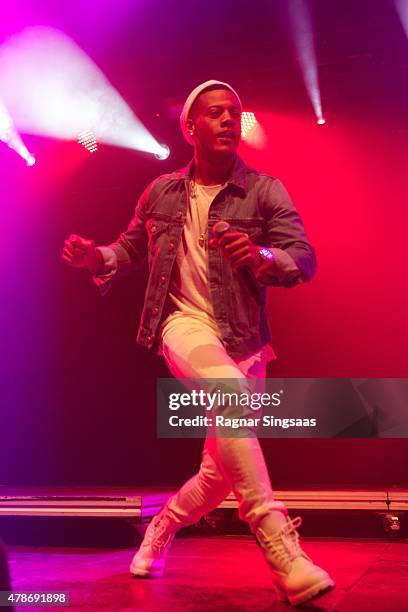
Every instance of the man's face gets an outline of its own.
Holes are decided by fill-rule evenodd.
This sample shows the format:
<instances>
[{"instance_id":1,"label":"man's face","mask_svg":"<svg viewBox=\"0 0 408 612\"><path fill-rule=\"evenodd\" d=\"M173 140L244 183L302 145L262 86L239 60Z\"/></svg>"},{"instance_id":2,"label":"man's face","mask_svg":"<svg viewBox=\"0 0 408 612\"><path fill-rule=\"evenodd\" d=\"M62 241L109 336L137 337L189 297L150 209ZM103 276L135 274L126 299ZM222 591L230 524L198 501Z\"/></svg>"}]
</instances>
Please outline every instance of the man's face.
<instances>
[{"instance_id":1,"label":"man's face","mask_svg":"<svg viewBox=\"0 0 408 612\"><path fill-rule=\"evenodd\" d=\"M232 91L225 89L213 90L203 92L195 101L190 114L189 124L193 132L193 139L197 148L206 153L228 153L235 152L239 144L241 133L241 107L238 99Z\"/></svg>"}]
</instances>

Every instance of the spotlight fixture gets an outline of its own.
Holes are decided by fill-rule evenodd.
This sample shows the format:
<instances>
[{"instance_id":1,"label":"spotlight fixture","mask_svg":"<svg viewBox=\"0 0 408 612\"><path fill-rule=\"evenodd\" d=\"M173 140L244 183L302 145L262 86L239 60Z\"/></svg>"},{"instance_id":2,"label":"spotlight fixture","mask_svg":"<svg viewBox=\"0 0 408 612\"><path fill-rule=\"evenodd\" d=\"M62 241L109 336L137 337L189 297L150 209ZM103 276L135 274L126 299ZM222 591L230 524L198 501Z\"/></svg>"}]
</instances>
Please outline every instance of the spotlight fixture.
<instances>
[{"instance_id":1,"label":"spotlight fixture","mask_svg":"<svg viewBox=\"0 0 408 612\"><path fill-rule=\"evenodd\" d=\"M285 4L289 20L289 25L296 58L300 68L302 76L308 95L316 116L318 125L322 125L326 122L323 117L321 95L320 91L318 69L314 39L314 29L308 0L288 0Z\"/></svg>"},{"instance_id":2,"label":"spotlight fixture","mask_svg":"<svg viewBox=\"0 0 408 612\"><path fill-rule=\"evenodd\" d=\"M168 146L164 144L161 145L161 150L153 155L159 160L164 160L168 158L170 154L170 150Z\"/></svg>"},{"instance_id":3,"label":"spotlight fixture","mask_svg":"<svg viewBox=\"0 0 408 612\"><path fill-rule=\"evenodd\" d=\"M241 115L241 135L244 140L249 133L258 123L254 113L252 112L244 111Z\"/></svg>"},{"instance_id":4,"label":"spotlight fixture","mask_svg":"<svg viewBox=\"0 0 408 612\"><path fill-rule=\"evenodd\" d=\"M34 165L36 160L33 155L29 152L22 139L15 127L12 119L4 104L0 100L0 141L4 142L7 146L13 150L25 160L28 166Z\"/></svg>"},{"instance_id":5,"label":"spotlight fixture","mask_svg":"<svg viewBox=\"0 0 408 612\"><path fill-rule=\"evenodd\" d=\"M29 154L29 155L26 159L26 164L27 166L31 166L35 165L36 161L36 159L33 155Z\"/></svg>"},{"instance_id":6,"label":"spotlight fixture","mask_svg":"<svg viewBox=\"0 0 408 612\"><path fill-rule=\"evenodd\" d=\"M390 512L386 512L388 513L381 514L383 521L383 526L386 533L390 535L394 535L398 534L401 530L401 518L400 513Z\"/></svg>"},{"instance_id":7,"label":"spotlight fixture","mask_svg":"<svg viewBox=\"0 0 408 612\"><path fill-rule=\"evenodd\" d=\"M78 136L78 143L84 146L90 153L94 153L98 150L96 138L94 133L90 130L85 130L80 132Z\"/></svg>"}]
</instances>

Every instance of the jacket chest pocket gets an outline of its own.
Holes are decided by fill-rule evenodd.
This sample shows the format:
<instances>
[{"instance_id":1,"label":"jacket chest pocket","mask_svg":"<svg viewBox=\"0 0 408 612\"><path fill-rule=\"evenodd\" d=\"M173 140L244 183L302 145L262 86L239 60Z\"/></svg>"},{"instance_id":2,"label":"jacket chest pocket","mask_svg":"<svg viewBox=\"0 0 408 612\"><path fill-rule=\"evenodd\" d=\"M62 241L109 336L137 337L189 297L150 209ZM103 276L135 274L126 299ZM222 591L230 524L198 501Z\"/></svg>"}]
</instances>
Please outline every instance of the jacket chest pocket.
<instances>
[{"instance_id":1,"label":"jacket chest pocket","mask_svg":"<svg viewBox=\"0 0 408 612\"><path fill-rule=\"evenodd\" d=\"M246 233L254 244L258 244L259 245L264 244L265 240L264 221L262 218L256 219L234 219L228 220L233 230L241 232Z\"/></svg>"}]
</instances>

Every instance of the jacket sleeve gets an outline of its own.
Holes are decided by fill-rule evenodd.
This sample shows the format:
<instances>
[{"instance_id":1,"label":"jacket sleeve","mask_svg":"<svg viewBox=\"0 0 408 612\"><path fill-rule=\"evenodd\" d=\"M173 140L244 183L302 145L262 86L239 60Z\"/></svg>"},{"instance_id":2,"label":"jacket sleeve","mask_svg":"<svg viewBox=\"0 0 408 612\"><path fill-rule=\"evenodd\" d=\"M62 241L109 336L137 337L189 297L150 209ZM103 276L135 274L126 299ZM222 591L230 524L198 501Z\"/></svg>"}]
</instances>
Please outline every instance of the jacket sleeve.
<instances>
[{"instance_id":1,"label":"jacket sleeve","mask_svg":"<svg viewBox=\"0 0 408 612\"><path fill-rule=\"evenodd\" d=\"M262 263L256 273L256 277L262 284L279 285L290 287L300 283L310 281L313 277L317 267L315 252L308 239L300 216L283 184L277 179L269 178L263 197L264 213L269 246L274 256L274 261Z\"/></svg>"},{"instance_id":2,"label":"jacket sleeve","mask_svg":"<svg viewBox=\"0 0 408 612\"><path fill-rule=\"evenodd\" d=\"M116 241L107 246L98 247L102 255L104 264L101 272L93 276L93 280L99 289L102 295L106 294L109 290L115 277L121 276L137 268L140 263L144 260L147 250L147 234L145 226L146 218L146 210L153 183L152 183L144 190L137 203L134 216L129 225L126 231L120 234Z\"/></svg>"}]
</instances>

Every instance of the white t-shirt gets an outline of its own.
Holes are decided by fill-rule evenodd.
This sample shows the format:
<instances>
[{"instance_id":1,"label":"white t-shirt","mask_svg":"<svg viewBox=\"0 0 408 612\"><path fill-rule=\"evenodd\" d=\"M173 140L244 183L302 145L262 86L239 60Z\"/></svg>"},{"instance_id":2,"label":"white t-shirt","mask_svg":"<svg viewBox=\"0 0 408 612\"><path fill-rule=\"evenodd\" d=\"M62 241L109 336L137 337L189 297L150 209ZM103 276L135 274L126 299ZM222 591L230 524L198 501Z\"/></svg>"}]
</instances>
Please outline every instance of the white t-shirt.
<instances>
[{"instance_id":1,"label":"white t-shirt","mask_svg":"<svg viewBox=\"0 0 408 612\"><path fill-rule=\"evenodd\" d=\"M208 233L207 228L209 208L213 200L226 185L214 185L208 186L195 184L196 197L190 196L185 225L175 262L168 297L174 310L166 319L162 326L174 321L179 317L192 316L202 320L213 328L216 333L220 333L215 319L210 292L208 277ZM200 233L205 233L206 243L206 249L199 245Z\"/></svg>"}]
</instances>

